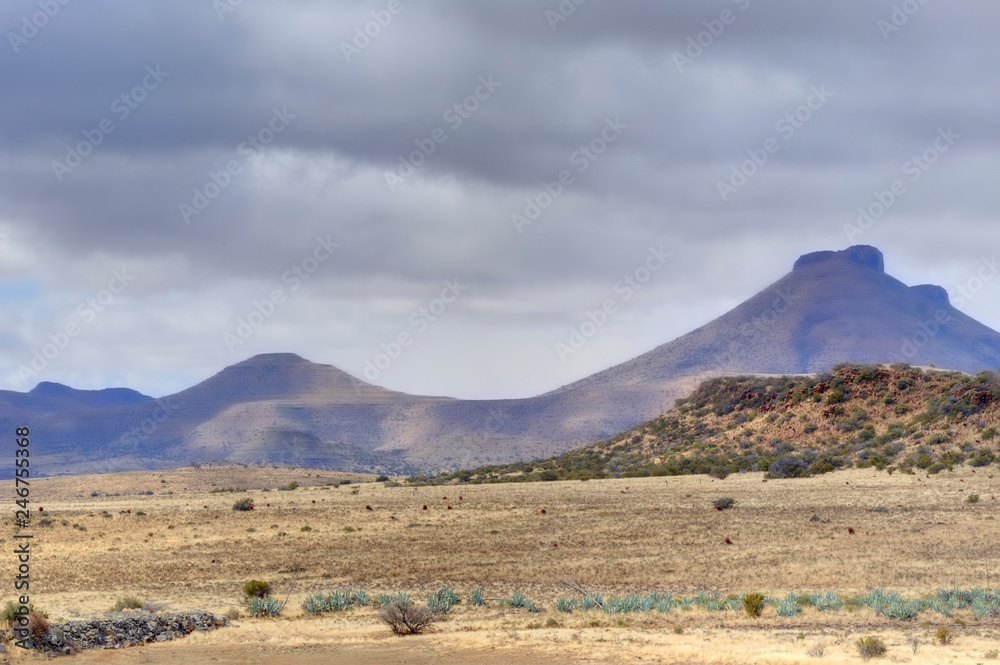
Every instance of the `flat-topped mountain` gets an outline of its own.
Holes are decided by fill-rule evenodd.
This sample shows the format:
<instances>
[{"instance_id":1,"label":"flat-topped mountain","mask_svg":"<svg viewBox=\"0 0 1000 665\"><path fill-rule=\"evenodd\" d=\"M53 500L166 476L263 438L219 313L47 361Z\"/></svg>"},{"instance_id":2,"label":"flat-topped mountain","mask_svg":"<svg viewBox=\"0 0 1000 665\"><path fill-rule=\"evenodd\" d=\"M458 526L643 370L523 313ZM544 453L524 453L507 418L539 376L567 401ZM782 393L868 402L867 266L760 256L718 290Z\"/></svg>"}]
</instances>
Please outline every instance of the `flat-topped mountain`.
<instances>
[{"instance_id":1,"label":"flat-topped mountain","mask_svg":"<svg viewBox=\"0 0 1000 665\"><path fill-rule=\"evenodd\" d=\"M841 251L814 252L800 257L787 275L712 322L629 361L543 395L521 399L469 400L411 395L385 390L328 365L313 363L293 354L266 354L245 360L182 392L155 400L118 389L89 402L71 389L44 383L29 393L0 392L0 425L10 428L31 422L42 473L101 471L166 467L208 461L254 464L287 464L346 470L407 473L461 468L547 457L601 440L662 414L707 377L731 374L791 374L827 371L837 364L898 362L970 372L1000 369L1000 334L953 308L944 289L930 285L908 286L886 274L883 254L873 247L857 246Z\"/></svg>"}]
</instances>

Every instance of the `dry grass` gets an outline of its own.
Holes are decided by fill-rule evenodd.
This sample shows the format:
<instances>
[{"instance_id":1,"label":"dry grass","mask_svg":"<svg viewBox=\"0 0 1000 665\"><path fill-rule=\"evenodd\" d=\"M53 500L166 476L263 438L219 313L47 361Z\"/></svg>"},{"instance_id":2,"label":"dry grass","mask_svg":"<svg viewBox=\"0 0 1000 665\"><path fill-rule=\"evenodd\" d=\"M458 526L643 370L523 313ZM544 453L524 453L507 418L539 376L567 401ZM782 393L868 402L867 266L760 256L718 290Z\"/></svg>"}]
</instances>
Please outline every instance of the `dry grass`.
<instances>
[{"instance_id":1,"label":"dry grass","mask_svg":"<svg viewBox=\"0 0 1000 665\"><path fill-rule=\"evenodd\" d=\"M406 639L440 653L516 652L622 662L638 656L662 662L807 662L806 651L820 639L827 639L826 662L847 660L857 636L877 633L889 646L889 656L912 656L904 634L915 627L879 619L868 610L822 614L810 608L793 620L780 619L770 609L757 621L736 613L679 612L611 617L597 613L556 614L554 599L571 593L556 582L569 575L606 595L653 590L787 593L831 590L845 595L878 586L918 596L941 587L996 585L998 539L996 484L990 469L964 469L927 477L854 470L811 479L761 482L761 474L734 475L724 480L690 477L414 488L371 484L263 492L209 494L193 480L205 469L90 477L84 481L60 477L33 485L33 506L43 505L53 526L33 526L32 601L57 621L100 613L123 594L163 602L178 610L197 608L223 612L239 602L242 585L251 578L269 581L282 601L296 573L299 577L282 620L240 620L241 627L150 650L151 654L179 653L211 643L221 648L275 650L306 645L366 645L389 652L398 647L371 608L317 618L303 617L298 605L309 593L350 586L374 593L405 591L415 598L445 582L465 598L481 585L490 604L480 609L462 602L426 636ZM980 654L997 631L990 625L957 629L953 646L931 646L933 629L946 619L930 614L922 649L912 662ZM547 611L539 616L500 607L495 600L521 590ZM175 495L78 496L81 487L113 495L155 488L161 476L176 484ZM330 482L346 475L300 471L297 483ZM217 468L216 486L252 486L249 478L236 479ZM233 512L232 502L247 495L255 498L254 512ZM716 512L711 503L722 494L737 499L736 508ZM13 556L0 557L0 575L13 576ZM2 550L13 551L9 522L4 530ZM975 506L962 501L969 491L984 496ZM293 479L268 478L271 488ZM561 626L542 627L553 616Z\"/></svg>"}]
</instances>

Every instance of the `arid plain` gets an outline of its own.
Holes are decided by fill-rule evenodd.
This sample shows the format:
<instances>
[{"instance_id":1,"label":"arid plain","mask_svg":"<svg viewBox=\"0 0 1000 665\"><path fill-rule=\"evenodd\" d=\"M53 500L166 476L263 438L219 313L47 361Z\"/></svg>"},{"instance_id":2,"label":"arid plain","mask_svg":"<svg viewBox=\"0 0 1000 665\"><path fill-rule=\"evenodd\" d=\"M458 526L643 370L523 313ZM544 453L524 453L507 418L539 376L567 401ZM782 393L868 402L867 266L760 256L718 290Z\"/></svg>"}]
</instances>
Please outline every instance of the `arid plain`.
<instances>
[{"instance_id":1,"label":"arid plain","mask_svg":"<svg viewBox=\"0 0 1000 665\"><path fill-rule=\"evenodd\" d=\"M175 610L203 609L222 613L240 608L240 588L251 578L270 582L279 601L291 594L281 618L235 620L233 627L164 644L74 656L80 662L258 662L280 654L282 662L454 662L555 662L680 662L769 663L820 662L807 651L823 643L823 662L860 662L854 641L864 635L880 635L896 662L983 662L1000 644L1000 624L961 613L949 618L927 611L915 621L890 621L865 608L822 613L811 607L793 618L781 618L769 607L760 619L699 608L609 616L598 610L558 613L556 598L577 595L560 582L570 577L606 597L663 590L686 596L713 591L725 595L759 591L772 596L830 591L846 596L881 587L919 598L942 588L996 587L1000 569L999 482L992 467L921 476L856 469L797 480L763 480L763 474L735 474L723 480L697 476L488 485L392 486L362 476L298 469L206 468L42 479L33 482L32 600L57 621L98 616L124 595L160 602ZM445 584L456 589L464 600L423 636L394 637L369 607L313 617L299 607L308 594L339 589L366 590L369 594L406 592L417 599ZM543 610L534 614L500 604L519 591ZM935 645L932 634L942 624L955 631L954 643ZM256 505L250 513L231 510L235 500L250 497ZM467 601L475 588L482 588L488 604L477 608ZM734 498L736 507L718 512L712 503L721 496ZM13 550L10 519L3 533L3 551ZM4 557L0 574L13 576L13 557ZM906 635L916 635L922 644L914 655ZM295 481L296 490L278 490Z\"/></svg>"}]
</instances>

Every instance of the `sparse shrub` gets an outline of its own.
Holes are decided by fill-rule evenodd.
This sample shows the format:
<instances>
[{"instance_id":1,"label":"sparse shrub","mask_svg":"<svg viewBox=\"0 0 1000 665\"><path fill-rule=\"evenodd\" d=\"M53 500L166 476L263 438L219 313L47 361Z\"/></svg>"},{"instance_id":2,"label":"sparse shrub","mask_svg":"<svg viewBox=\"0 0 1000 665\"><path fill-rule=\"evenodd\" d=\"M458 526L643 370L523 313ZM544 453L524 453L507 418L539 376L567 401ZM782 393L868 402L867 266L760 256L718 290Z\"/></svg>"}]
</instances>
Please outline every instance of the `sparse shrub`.
<instances>
[{"instance_id":1,"label":"sparse shrub","mask_svg":"<svg viewBox=\"0 0 1000 665\"><path fill-rule=\"evenodd\" d=\"M817 642L807 650L807 654L812 657L816 658L820 658L824 656L825 652L825 646L826 646L824 642Z\"/></svg>"},{"instance_id":2,"label":"sparse shrub","mask_svg":"<svg viewBox=\"0 0 1000 665\"><path fill-rule=\"evenodd\" d=\"M551 628L559 627L559 622L553 617L549 617L546 622L544 626Z\"/></svg>"},{"instance_id":3,"label":"sparse shrub","mask_svg":"<svg viewBox=\"0 0 1000 665\"><path fill-rule=\"evenodd\" d=\"M417 606L407 600L403 601L397 600L380 607L378 614L379 620L388 625L395 635L418 634L433 623L435 615L427 606Z\"/></svg>"},{"instance_id":4,"label":"sparse shrub","mask_svg":"<svg viewBox=\"0 0 1000 665\"><path fill-rule=\"evenodd\" d=\"M266 582L257 580L252 580L244 584L242 591L243 591L244 599L257 598L266 598L270 593L270 584Z\"/></svg>"},{"instance_id":5,"label":"sparse shrub","mask_svg":"<svg viewBox=\"0 0 1000 665\"><path fill-rule=\"evenodd\" d=\"M887 650L885 644L880 638L873 636L859 638L855 643L860 655L865 662L872 658L884 656Z\"/></svg>"},{"instance_id":6,"label":"sparse shrub","mask_svg":"<svg viewBox=\"0 0 1000 665\"><path fill-rule=\"evenodd\" d=\"M130 609L142 609L143 604L141 600L134 596L125 596L127 597L120 598L115 602L110 611L115 612L119 612Z\"/></svg>"},{"instance_id":7,"label":"sparse shrub","mask_svg":"<svg viewBox=\"0 0 1000 665\"><path fill-rule=\"evenodd\" d=\"M906 636L907 641L910 645L914 655L918 653L920 642L919 636L912 634Z\"/></svg>"},{"instance_id":8,"label":"sparse shrub","mask_svg":"<svg viewBox=\"0 0 1000 665\"><path fill-rule=\"evenodd\" d=\"M240 618L240 613L238 609L234 607L230 607L225 614L226 618L230 620L236 620Z\"/></svg>"},{"instance_id":9,"label":"sparse shrub","mask_svg":"<svg viewBox=\"0 0 1000 665\"><path fill-rule=\"evenodd\" d=\"M976 493L968 495L966 502L970 504L974 504L978 503L980 499L980 495Z\"/></svg>"},{"instance_id":10,"label":"sparse shrub","mask_svg":"<svg viewBox=\"0 0 1000 665\"><path fill-rule=\"evenodd\" d=\"M305 525L299 529L302 532L307 532L312 531L312 527L309 526L309 525Z\"/></svg>"},{"instance_id":11,"label":"sparse shrub","mask_svg":"<svg viewBox=\"0 0 1000 665\"><path fill-rule=\"evenodd\" d=\"M713 506L718 510L725 510L731 508L735 505L736 501L729 497L722 497L714 501Z\"/></svg>"},{"instance_id":12,"label":"sparse shrub","mask_svg":"<svg viewBox=\"0 0 1000 665\"><path fill-rule=\"evenodd\" d=\"M377 476L374 482L384 482L389 481L389 477L384 475L380 475L378 476Z\"/></svg>"},{"instance_id":13,"label":"sparse shrub","mask_svg":"<svg viewBox=\"0 0 1000 665\"><path fill-rule=\"evenodd\" d=\"M743 608L748 617L755 618L760 617L766 604L766 599L763 594L755 592L747 594L743 598Z\"/></svg>"},{"instance_id":14,"label":"sparse shrub","mask_svg":"<svg viewBox=\"0 0 1000 665\"><path fill-rule=\"evenodd\" d=\"M144 611L152 613L160 612L168 607L167 603L160 602L147 599L143 601L141 608Z\"/></svg>"},{"instance_id":15,"label":"sparse shrub","mask_svg":"<svg viewBox=\"0 0 1000 665\"><path fill-rule=\"evenodd\" d=\"M35 611L30 611L28 615L28 627L29 635L33 638L38 638L47 634L51 628L46 616L39 612Z\"/></svg>"},{"instance_id":16,"label":"sparse shrub","mask_svg":"<svg viewBox=\"0 0 1000 665\"><path fill-rule=\"evenodd\" d=\"M946 626L940 626L935 633L935 640L942 646L950 644L954 638L954 632Z\"/></svg>"},{"instance_id":17,"label":"sparse shrub","mask_svg":"<svg viewBox=\"0 0 1000 665\"><path fill-rule=\"evenodd\" d=\"M343 528L343 532L347 534L356 532L354 528L350 526L347 526Z\"/></svg>"},{"instance_id":18,"label":"sparse shrub","mask_svg":"<svg viewBox=\"0 0 1000 665\"><path fill-rule=\"evenodd\" d=\"M235 511L250 511L254 510L254 502L252 498L243 498L233 503L232 510Z\"/></svg>"},{"instance_id":19,"label":"sparse shrub","mask_svg":"<svg viewBox=\"0 0 1000 665\"><path fill-rule=\"evenodd\" d=\"M1000 659L1000 650L996 649L991 650L984 653L984 659L989 660L995 660Z\"/></svg>"}]
</instances>

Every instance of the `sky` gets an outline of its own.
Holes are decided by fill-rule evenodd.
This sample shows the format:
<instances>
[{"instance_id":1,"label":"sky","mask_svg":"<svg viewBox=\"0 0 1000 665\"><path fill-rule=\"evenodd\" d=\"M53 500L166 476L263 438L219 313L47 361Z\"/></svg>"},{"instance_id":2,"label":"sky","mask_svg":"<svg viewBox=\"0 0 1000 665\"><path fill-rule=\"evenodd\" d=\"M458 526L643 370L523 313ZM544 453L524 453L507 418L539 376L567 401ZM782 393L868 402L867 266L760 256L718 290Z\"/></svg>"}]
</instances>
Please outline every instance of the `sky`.
<instances>
[{"instance_id":1,"label":"sky","mask_svg":"<svg viewBox=\"0 0 1000 665\"><path fill-rule=\"evenodd\" d=\"M156 396L174 393L258 353L291 352L399 391L477 399L533 396L630 359L712 320L784 275L801 253L873 244L885 252L887 272L909 284L934 283L960 293L964 312L1000 330L996 273L1000 88L996 86L1000 5L962 0L729 0L666 2L574 0L195 1L7 0L0 7L0 388L25 392L44 380L86 389L125 386Z\"/></svg>"}]
</instances>

